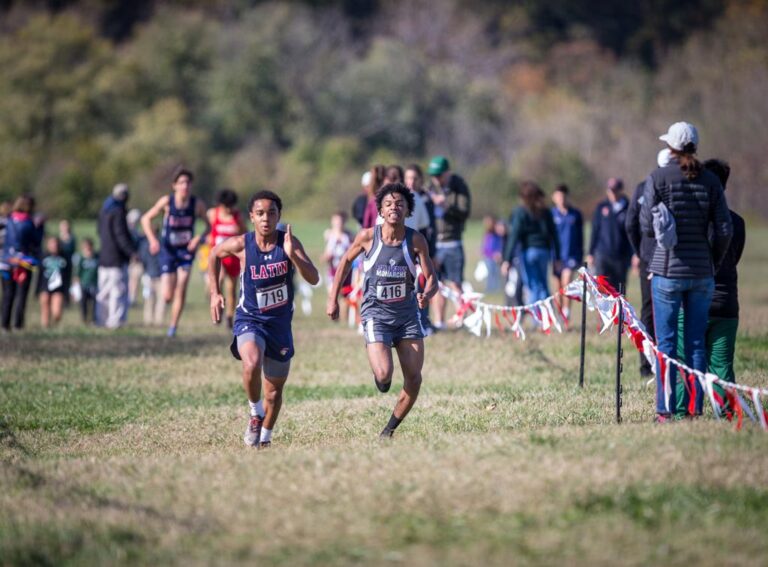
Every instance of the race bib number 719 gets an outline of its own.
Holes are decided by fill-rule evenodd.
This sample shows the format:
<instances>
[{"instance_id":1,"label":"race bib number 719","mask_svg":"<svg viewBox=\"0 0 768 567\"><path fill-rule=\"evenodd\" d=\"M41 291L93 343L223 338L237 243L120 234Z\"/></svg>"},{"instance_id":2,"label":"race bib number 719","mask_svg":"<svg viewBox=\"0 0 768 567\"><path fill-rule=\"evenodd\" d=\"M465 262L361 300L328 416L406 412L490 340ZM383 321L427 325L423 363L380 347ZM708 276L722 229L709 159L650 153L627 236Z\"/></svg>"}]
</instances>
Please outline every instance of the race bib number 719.
<instances>
[{"instance_id":1,"label":"race bib number 719","mask_svg":"<svg viewBox=\"0 0 768 567\"><path fill-rule=\"evenodd\" d=\"M282 284L282 285L272 288L261 290L257 292L257 301L259 309L263 311L275 308L284 305L288 301L287 284Z\"/></svg>"}]
</instances>

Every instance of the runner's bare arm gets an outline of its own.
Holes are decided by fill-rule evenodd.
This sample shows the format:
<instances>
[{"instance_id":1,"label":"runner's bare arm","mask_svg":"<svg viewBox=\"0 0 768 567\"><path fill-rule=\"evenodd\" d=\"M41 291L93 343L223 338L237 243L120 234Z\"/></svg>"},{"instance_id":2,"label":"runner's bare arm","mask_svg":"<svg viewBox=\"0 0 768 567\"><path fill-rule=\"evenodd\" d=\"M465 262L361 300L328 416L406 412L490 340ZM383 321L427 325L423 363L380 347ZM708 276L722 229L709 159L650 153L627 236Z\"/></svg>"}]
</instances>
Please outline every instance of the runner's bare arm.
<instances>
[{"instance_id":1,"label":"runner's bare arm","mask_svg":"<svg viewBox=\"0 0 768 567\"><path fill-rule=\"evenodd\" d=\"M221 318L221 312L224 307L224 299L220 289L220 283L221 259L230 256L237 256L243 265L244 261L245 235L238 235L227 239L212 248L209 256L208 271L208 277L211 288L210 301L210 312L213 323L218 323Z\"/></svg>"},{"instance_id":2,"label":"runner's bare arm","mask_svg":"<svg viewBox=\"0 0 768 567\"><path fill-rule=\"evenodd\" d=\"M306 254L300 241L292 235L291 224L286 225L286 233L283 246L286 253L303 278L312 285L316 285L319 281L319 274L315 266Z\"/></svg>"},{"instance_id":3,"label":"runner's bare arm","mask_svg":"<svg viewBox=\"0 0 768 567\"><path fill-rule=\"evenodd\" d=\"M435 271L428 252L428 244L424 236L416 231L413 239L415 251L422 271L426 279L426 286L423 292L417 294L417 301L421 309L429 304L429 300L433 297L438 290L438 283Z\"/></svg>"},{"instance_id":4,"label":"runner's bare arm","mask_svg":"<svg viewBox=\"0 0 768 567\"><path fill-rule=\"evenodd\" d=\"M141 218L141 226L149 242L150 253L155 254L159 253L159 242L152 226L152 220L161 213L164 213L169 204L169 196L164 194Z\"/></svg>"},{"instance_id":5,"label":"runner's bare arm","mask_svg":"<svg viewBox=\"0 0 768 567\"><path fill-rule=\"evenodd\" d=\"M354 261L360 254L369 250L373 241L373 229L364 229L357 234L352 244L342 258L337 269L329 295L326 314L333 320L337 320L339 314L338 295L341 289L341 285L349 272Z\"/></svg>"}]
</instances>

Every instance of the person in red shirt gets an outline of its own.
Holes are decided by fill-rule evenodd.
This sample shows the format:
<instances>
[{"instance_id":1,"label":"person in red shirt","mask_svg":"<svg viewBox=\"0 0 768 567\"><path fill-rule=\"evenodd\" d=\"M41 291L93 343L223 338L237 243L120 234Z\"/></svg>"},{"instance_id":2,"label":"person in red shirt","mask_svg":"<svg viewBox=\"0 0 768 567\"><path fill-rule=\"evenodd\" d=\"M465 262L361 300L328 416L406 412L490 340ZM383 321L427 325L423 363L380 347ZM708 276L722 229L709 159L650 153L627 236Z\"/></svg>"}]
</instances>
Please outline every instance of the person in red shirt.
<instances>
[{"instance_id":1,"label":"person in red shirt","mask_svg":"<svg viewBox=\"0 0 768 567\"><path fill-rule=\"evenodd\" d=\"M211 228L209 236L209 243L211 249L231 237L241 235L247 231L237 207L238 197L233 190L225 188L220 191L217 196L217 206L208 210L207 215ZM236 256L229 256L221 260L222 267L220 284L225 291L225 301L227 322L229 329L233 327L237 281L240 275L240 262Z\"/></svg>"}]
</instances>

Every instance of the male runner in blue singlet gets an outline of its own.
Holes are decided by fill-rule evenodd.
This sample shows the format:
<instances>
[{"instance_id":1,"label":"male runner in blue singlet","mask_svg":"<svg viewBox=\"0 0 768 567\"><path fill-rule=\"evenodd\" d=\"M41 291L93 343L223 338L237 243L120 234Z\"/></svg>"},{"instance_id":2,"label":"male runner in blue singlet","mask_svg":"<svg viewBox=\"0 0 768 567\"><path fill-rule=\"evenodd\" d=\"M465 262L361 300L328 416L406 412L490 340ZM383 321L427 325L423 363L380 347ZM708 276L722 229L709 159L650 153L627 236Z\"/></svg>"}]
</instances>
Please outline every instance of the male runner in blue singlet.
<instances>
[{"instance_id":1,"label":"male runner in blue singlet","mask_svg":"<svg viewBox=\"0 0 768 567\"><path fill-rule=\"evenodd\" d=\"M424 358L423 330L419 309L425 307L438 288L436 276L429 255L427 242L421 233L405 226L405 220L414 210L414 198L409 189L400 183L390 183L382 187L376 194L377 209L384 220L384 224L360 231L338 267L328 301L327 314L334 321L339 315L338 295L343 281L356 257L364 253L364 278L361 317L369 361L377 388L382 392L388 391L391 385L393 370L392 346L396 348L404 378L404 384L389 422L381 433L381 437L389 438L408 413L417 399L422 379L421 374ZM427 282L422 294L415 292L416 262L420 265Z\"/></svg>"},{"instance_id":2,"label":"male runner in blue singlet","mask_svg":"<svg viewBox=\"0 0 768 567\"><path fill-rule=\"evenodd\" d=\"M210 230L206 207L202 200L192 195L191 190L194 177L190 170L180 167L175 170L173 177L173 192L160 198L141 218L141 225L148 240L150 253L159 255L158 259L161 267L161 283L163 298L166 303L173 301L168 336L174 337L185 303L190 271L198 245ZM161 239L157 239L151 221L162 212L163 224ZM198 217L207 225L202 235L194 236L194 226Z\"/></svg>"},{"instance_id":3,"label":"male runner in blue singlet","mask_svg":"<svg viewBox=\"0 0 768 567\"><path fill-rule=\"evenodd\" d=\"M252 196L248 206L249 216L256 230L231 237L217 245L211 251L209 266L211 289L210 307L212 320L216 323L220 321L224 300L220 287L221 259L233 255L240 260L241 270L240 295L235 314L231 353L242 362L242 377L250 408L250 419L244 435L244 443L261 448L270 446L272 433L281 407L283 389L287 379L294 350L291 322L293 313L293 270L297 270L306 281L313 285L319 282L318 271L306 254L301 243L293 235L289 224L284 232L277 228L283 204L276 194L270 191L261 191ZM264 374L264 401L261 400L261 378L262 366Z\"/></svg>"}]
</instances>

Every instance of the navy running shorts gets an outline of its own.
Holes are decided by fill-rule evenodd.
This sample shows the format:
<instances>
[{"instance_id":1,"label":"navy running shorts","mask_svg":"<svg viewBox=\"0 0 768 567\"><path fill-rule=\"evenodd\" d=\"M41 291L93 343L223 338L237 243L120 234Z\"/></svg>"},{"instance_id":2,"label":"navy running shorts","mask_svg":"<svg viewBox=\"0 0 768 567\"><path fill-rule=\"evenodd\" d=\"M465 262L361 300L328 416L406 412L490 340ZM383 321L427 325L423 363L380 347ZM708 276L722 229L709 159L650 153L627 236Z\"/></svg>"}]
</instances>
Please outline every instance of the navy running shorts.
<instances>
[{"instance_id":1,"label":"navy running shorts","mask_svg":"<svg viewBox=\"0 0 768 567\"><path fill-rule=\"evenodd\" d=\"M258 345L263 348L264 356L279 362L286 362L294 356L294 347L291 324L290 320L280 319L264 322L236 313L233 330L234 338L231 349L234 358L240 359L237 347L237 337L244 334L254 334Z\"/></svg>"},{"instance_id":2,"label":"navy running shorts","mask_svg":"<svg viewBox=\"0 0 768 567\"><path fill-rule=\"evenodd\" d=\"M424 338L425 334L419 311L415 311L413 316L404 321L394 324L377 319L372 317L362 321L363 329L363 333L366 344L377 343L383 343L389 347L396 346L401 340L406 339L416 340Z\"/></svg>"},{"instance_id":3,"label":"navy running shorts","mask_svg":"<svg viewBox=\"0 0 768 567\"><path fill-rule=\"evenodd\" d=\"M192 264L194 260L195 253L189 251L184 247L174 248L162 246L158 255L158 260L160 265L162 274L176 273L178 269L190 270Z\"/></svg>"}]
</instances>

